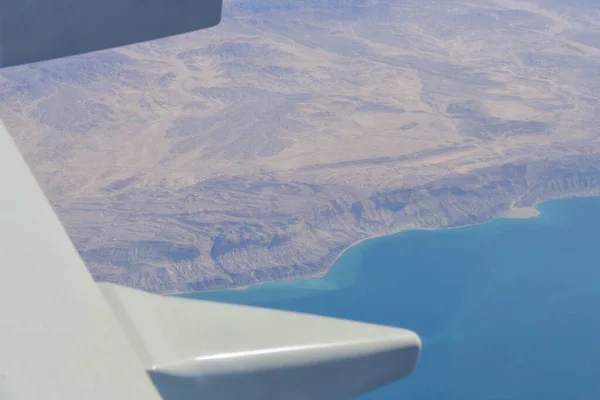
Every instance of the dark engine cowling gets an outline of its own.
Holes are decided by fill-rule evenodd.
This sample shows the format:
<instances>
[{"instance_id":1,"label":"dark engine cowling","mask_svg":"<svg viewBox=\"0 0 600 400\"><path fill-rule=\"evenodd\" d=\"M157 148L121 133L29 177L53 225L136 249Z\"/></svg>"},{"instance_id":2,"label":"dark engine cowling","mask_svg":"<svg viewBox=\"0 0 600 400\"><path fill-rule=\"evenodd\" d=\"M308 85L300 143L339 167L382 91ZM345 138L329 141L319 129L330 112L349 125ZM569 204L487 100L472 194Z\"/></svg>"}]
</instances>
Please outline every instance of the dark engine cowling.
<instances>
[{"instance_id":1,"label":"dark engine cowling","mask_svg":"<svg viewBox=\"0 0 600 400\"><path fill-rule=\"evenodd\" d=\"M0 5L0 67L19 65L127 45L216 26L221 20L222 0L1 0Z\"/></svg>"}]
</instances>

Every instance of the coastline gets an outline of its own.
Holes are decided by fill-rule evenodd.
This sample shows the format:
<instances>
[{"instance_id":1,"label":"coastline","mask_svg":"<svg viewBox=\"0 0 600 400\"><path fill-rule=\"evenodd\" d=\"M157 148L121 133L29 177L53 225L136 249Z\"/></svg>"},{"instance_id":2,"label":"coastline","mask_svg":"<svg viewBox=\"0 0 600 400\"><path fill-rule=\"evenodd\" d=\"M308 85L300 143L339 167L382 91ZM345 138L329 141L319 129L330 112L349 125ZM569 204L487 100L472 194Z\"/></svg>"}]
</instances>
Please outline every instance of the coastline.
<instances>
[{"instance_id":1,"label":"coastline","mask_svg":"<svg viewBox=\"0 0 600 400\"><path fill-rule=\"evenodd\" d=\"M265 281L250 285L239 286L228 288L210 290L186 292L182 292L167 294L172 296L191 297L195 293L205 293L227 291L241 291L271 283L299 282L314 279L320 279L324 278L339 259L348 251L356 246L365 242L383 237L396 235L406 231L417 231L421 230L428 231L458 229L485 224L498 219L527 219L539 217L541 214L537 207L538 204L548 201L557 200L562 198L555 198L537 202L530 206L519 207L514 205L504 213L482 222L458 226L448 227L421 228L417 227L401 229L396 232L379 234L360 239L355 241L343 249L329 264L325 269L313 275L285 278L287 279ZM588 196L568 196L563 198L587 197Z\"/></svg>"},{"instance_id":2,"label":"coastline","mask_svg":"<svg viewBox=\"0 0 600 400\"><path fill-rule=\"evenodd\" d=\"M515 343L532 361L537 361L546 369L544 349L535 346L552 345L554 339L539 342L540 332L553 332L557 340L573 332L573 325L580 324L584 333L595 303L586 294L598 294L593 285L599 273L593 267L600 258L594 250L594 233L600 213L600 199L578 199L564 201L549 201L538 205L542 218L524 221L502 219L508 207L489 220L490 224L476 224L471 228L445 232L406 232L400 236L385 239L360 247L334 266L331 282L345 275L346 267L362 266L361 276L352 284L330 292L306 291L303 285L276 285L246 292L222 292L205 300L344 318L359 321L380 323L413 330L423 337L429 353L421 374L440 373L436 359L443 363L449 351L471 346L476 350L465 352L465 368L476 366L482 349L491 342L503 343L503 331L489 328L501 318L520 336ZM570 266L570 257L562 257L565 250L587 255L575 266ZM568 322L553 318L536 318L531 311L567 315ZM495 346L494 350L505 365L509 365L514 357ZM576 349L584 351L594 339L583 333ZM470 372L461 368L462 379L468 383ZM574 287L582 290L587 296L572 296ZM427 376L417 383L426 388L430 380ZM517 385L522 383L520 375L512 376ZM573 320L569 310L579 310ZM569 362L578 362L576 353ZM560 245L570 242L568 250ZM537 383L528 383L534 391ZM528 352L532 347L541 351ZM569 280L563 275L567 269ZM431 253L432 246L439 250ZM559 301L547 301L558 297Z\"/></svg>"},{"instance_id":3,"label":"coastline","mask_svg":"<svg viewBox=\"0 0 600 400\"><path fill-rule=\"evenodd\" d=\"M313 275L285 278L287 279L265 281L250 285L239 286L228 288L214 289L199 291L168 293L165 295L174 296L180 296L184 297L193 295L195 293L206 293L226 291L241 291L271 283L284 283L305 281L315 279L320 279L324 278L335 264L347 251L364 242L382 237L394 235L409 230L415 230L415 228L407 228L393 233L379 234L360 239L345 247L329 264L325 269Z\"/></svg>"},{"instance_id":4,"label":"coastline","mask_svg":"<svg viewBox=\"0 0 600 400\"><path fill-rule=\"evenodd\" d=\"M559 198L600 196L600 152L596 157L568 157L559 161L520 164L508 163L502 168L492 167L404 188L385 188L366 197L350 195L338 201L307 208L308 214L286 219L267 213L259 222L265 235L252 231L246 236L237 236L231 233L216 234L218 223L196 233L198 242L184 247L197 250L203 247L203 256L192 253L181 258L177 253L183 244L180 238L169 238L192 229L174 217L175 229L158 243L140 240L135 232L129 232L135 241L116 243L93 250L105 240L100 238L81 253L97 281L108 281L156 293L175 294L243 289L269 282L285 282L323 277L347 250L365 240L416 229L444 229L484 223L497 218L520 217L532 217L533 213L510 210L526 208L539 203ZM297 287L315 287L335 284L335 280L326 277L320 281L316 279ZM154 259L166 257L169 274L157 274L152 270L164 267L164 262L159 263ZM339 264L348 262L360 264L360 248ZM241 217L234 217L233 225L241 231L247 221ZM171 253L147 253L148 250L162 249L168 243ZM138 259L148 263L151 268L145 269L133 262ZM106 263L119 255L128 256L117 263ZM219 252L215 257L211 251L216 244ZM278 242L273 246L271 240L276 237ZM340 276L345 275L342 271L334 268ZM133 216L130 220L135 225L137 220ZM163 237L156 231L154 237ZM123 219L112 223L121 224Z\"/></svg>"}]
</instances>

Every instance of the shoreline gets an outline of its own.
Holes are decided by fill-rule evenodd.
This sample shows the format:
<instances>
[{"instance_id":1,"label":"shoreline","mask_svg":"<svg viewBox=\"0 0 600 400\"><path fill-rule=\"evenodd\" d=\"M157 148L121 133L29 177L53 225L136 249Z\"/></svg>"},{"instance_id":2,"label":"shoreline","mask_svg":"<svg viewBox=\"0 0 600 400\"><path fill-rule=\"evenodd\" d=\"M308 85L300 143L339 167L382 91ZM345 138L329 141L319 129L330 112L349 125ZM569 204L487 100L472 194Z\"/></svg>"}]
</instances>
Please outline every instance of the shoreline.
<instances>
[{"instance_id":1,"label":"shoreline","mask_svg":"<svg viewBox=\"0 0 600 400\"><path fill-rule=\"evenodd\" d=\"M315 279L321 279L326 276L335 263L348 251L352 248L362 243L370 240L393 235L409 230L416 230L413 228L409 228L394 233L373 235L356 241L344 248L323 271L312 275L300 277L294 277L285 279L260 282L255 284L219 289L212 289L208 290L187 292L167 293L168 296L180 296L184 297L196 293L208 293L226 291L235 291L239 290L242 291L250 288L272 283L285 283Z\"/></svg>"},{"instance_id":2,"label":"shoreline","mask_svg":"<svg viewBox=\"0 0 600 400\"><path fill-rule=\"evenodd\" d=\"M184 297L191 296L195 293L206 293L226 291L241 291L271 283L280 283L310 280L313 279L322 279L343 255L352 248L364 242L387 236L391 236L399 234L406 231L414 231L423 230L428 231L458 229L485 224L498 219L529 219L539 217L541 214L537 207L538 204L548 201L557 200L563 198L557 198L537 202L531 206L519 207L513 205L503 214L492 218L487 221L453 227L421 228L405 228L393 233L378 234L357 240L346 247L335 257L323 271L313 275L301 277L294 277L286 279L265 281L250 285L240 286L228 288L167 294L167 295Z\"/></svg>"}]
</instances>

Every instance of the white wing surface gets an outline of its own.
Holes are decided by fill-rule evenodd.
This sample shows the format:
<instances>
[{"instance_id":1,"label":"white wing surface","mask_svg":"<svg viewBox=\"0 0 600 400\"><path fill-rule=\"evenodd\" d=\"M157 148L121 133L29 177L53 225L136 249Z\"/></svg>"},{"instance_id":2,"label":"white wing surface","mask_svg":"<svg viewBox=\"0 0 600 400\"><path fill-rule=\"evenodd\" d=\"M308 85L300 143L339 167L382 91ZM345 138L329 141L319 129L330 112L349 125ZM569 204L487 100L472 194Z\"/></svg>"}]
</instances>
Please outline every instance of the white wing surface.
<instances>
[{"instance_id":1,"label":"white wing surface","mask_svg":"<svg viewBox=\"0 0 600 400\"><path fill-rule=\"evenodd\" d=\"M230 399L259 400L299 399L324 400L345 399L400 379L412 371L417 361L421 344L417 335L406 330L303 314L176 298L166 298L101 282L100 287L113 309L163 397L167 399L188 400L197 399L200 393L213 400Z\"/></svg>"},{"instance_id":2,"label":"white wing surface","mask_svg":"<svg viewBox=\"0 0 600 400\"><path fill-rule=\"evenodd\" d=\"M237 399L253 400L298 399L345 399L399 379L410 373L416 365L421 345L418 335L406 330L301 314L159 296L109 284L95 284L85 266L3 125L0 121L0 378L0 399L12 400L144 399L148 400Z\"/></svg>"},{"instance_id":3,"label":"white wing surface","mask_svg":"<svg viewBox=\"0 0 600 400\"><path fill-rule=\"evenodd\" d=\"M3 400L53 400L160 399L146 373L141 361L130 345L111 309L103 297L3 125L0 120L0 376L0 392Z\"/></svg>"}]
</instances>

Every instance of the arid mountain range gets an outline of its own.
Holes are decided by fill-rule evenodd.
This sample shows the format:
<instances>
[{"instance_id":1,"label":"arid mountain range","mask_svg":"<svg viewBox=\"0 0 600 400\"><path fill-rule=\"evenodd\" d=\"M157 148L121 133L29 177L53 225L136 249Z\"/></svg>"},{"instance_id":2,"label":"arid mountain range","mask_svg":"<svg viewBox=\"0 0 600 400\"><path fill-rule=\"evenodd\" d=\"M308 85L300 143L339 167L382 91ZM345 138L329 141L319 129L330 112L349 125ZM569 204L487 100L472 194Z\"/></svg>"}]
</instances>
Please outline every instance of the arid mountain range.
<instances>
[{"instance_id":1,"label":"arid mountain range","mask_svg":"<svg viewBox=\"0 0 600 400\"><path fill-rule=\"evenodd\" d=\"M358 240L411 228L434 228L482 222L506 214L510 209L557 197L600 193L600 7L589 1L511 0L482 1L405 0L255 1L226 1L223 22L214 29L124 48L4 70L0 75L0 112L95 278L163 293L235 287L269 281L322 275L341 251Z\"/></svg>"}]
</instances>

